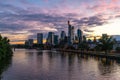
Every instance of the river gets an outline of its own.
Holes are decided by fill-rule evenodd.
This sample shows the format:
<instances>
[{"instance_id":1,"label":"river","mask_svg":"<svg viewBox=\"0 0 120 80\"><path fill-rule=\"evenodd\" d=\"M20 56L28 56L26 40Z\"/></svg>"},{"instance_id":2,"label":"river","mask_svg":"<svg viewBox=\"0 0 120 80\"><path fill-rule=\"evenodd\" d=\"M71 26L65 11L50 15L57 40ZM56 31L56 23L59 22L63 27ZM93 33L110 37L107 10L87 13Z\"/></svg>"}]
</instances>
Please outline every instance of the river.
<instances>
[{"instance_id":1,"label":"river","mask_svg":"<svg viewBox=\"0 0 120 80\"><path fill-rule=\"evenodd\" d=\"M72 53L64 53L55 51L43 50L43 51L31 49L32 50L22 49L16 49L14 52L11 62L9 63L9 67L8 65L4 65L5 67L7 66L7 69L1 70L2 71L0 75L1 75L1 80L120 80L120 61L106 59L104 58L92 57L84 55ZM1 65L3 65L4 64L0 64Z\"/></svg>"}]
</instances>

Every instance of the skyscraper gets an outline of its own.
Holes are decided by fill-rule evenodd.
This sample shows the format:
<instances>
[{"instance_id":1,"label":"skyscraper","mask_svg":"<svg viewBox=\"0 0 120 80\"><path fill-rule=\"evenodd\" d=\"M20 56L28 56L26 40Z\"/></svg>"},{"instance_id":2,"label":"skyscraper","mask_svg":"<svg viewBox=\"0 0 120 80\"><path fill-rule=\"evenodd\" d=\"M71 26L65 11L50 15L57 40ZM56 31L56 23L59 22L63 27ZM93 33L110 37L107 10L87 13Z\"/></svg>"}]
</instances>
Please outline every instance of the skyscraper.
<instances>
[{"instance_id":1,"label":"skyscraper","mask_svg":"<svg viewBox=\"0 0 120 80\"><path fill-rule=\"evenodd\" d=\"M72 27L70 23L70 21L68 21L68 37L72 36L71 35L71 27Z\"/></svg>"},{"instance_id":2,"label":"skyscraper","mask_svg":"<svg viewBox=\"0 0 120 80\"><path fill-rule=\"evenodd\" d=\"M72 26L71 31L71 41L73 44L75 36L74 33L74 26Z\"/></svg>"},{"instance_id":3,"label":"skyscraper","mask_svg":"<svg viewBox=\"0 0 120 80\"><path fill-rule=\"evenodd\" d=\"M77 31L77 35L79 42L80 43L83 39L83 34L81 30L79 28Z\"/></svg>"},{"instance_id":4,"label":"skyscraper","mask_svg":"<svg viewBox=\"0 0 120 80\"><path fill-rule=\"evenodd\" d=\"M31 46L33 46L33 42L34 40L33 39L29 39L28 42L29 46L33 47Z\"/></svg>"},{"instance_id":5,"label":"skyscraper","mask_svg":"<svg viewBox=\"0 0 120 80\"><path fill-rule=\"evenodd\" d=\"M70 21L68 21L68 43L71 44L74 42L74 26L71 26Z\"/></svg>"},{"instance_id":6,"label":"skyscraper","mask_svg":"<svg viewBox=\"0 0 120 80\"><path fill-rule=\"evenodd\" d=\"M28 46L29 46L29 44L28 40L25 40L25 45Z\"/></svg>"},{"instance_id":7,"label":"skyscraper","mask_svg":"<svg viewBox=\"0 0 120 80\"><path fill-rule=\"evenodd\" d=\"M61 31L61 40L64 40L66 36L66 35L65 31Z\"/></svg>"},{"instance_id":8,"label":"skyscraper","mask_svg":"<svg viewBox=\"0 0 120 80\"><path fill-rule=\"evenodd\" d=\"M48 44L54 45L54 33L53 32L49 32L48 34L47 41Z\"/></svg>"},{"instance_id":9,"label":"skyscraper","mask_svg":"<svg viewBox=\"0 0 120 80\"><path fill-rule=\"evenodd\" d=\"M41 33L37 33L37 44L43 44L43 34Z\"/></svg>"},{"instance_id":10,"label":"skyscraper","mask_svg":"<svg viewBox=\"0 0 120 80\"><path fill-rule=\"evenodd\" d=\"M54 35L54 45L58 45L58 35Z\"/></svg>"},{"instance_id":11,"label":"skyscraper","mask_svg":"<svg viewBox=\"0 0 120 80\"><path fill-rule=\"evenodd\" d=\"M83 36L83 42L84 42L88 41L86 40L86 36Z\"/></svg>"}]
</instances>

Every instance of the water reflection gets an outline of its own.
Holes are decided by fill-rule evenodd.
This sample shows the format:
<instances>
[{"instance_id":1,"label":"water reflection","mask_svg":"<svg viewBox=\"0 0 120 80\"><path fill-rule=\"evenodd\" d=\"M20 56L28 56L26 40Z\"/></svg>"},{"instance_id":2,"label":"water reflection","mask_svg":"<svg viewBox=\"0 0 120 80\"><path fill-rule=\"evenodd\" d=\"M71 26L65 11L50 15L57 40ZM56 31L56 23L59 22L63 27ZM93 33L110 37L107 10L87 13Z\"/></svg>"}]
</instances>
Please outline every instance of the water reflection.
<instances>
[{"instance_id":1,"label":"water reflection","mask_svg":"<svg viewBox=\"0 0 120 80\"><path fill-rule=\"evenodd\" d=\"M98 67L100 71L100 74L104 75L108 75L112 73L114 73L112 72L116 69L114 69L115 67L115 62L116 61L105 58L101 58L103 59L99 59L98 63L99 61L98 66Z\"/></svg>"},{"instance_id":2,"label":"water reflection","mask_svg":"<svg viewBox=\"0 0 120 80\"><path fill-rule=\"evenodd\" d=\"M11 63L11 58L6 59L0 60L0 80L3 78L2 73L7 70Z\"/></svg>"},{"instance_id":3,"label":"water reflection","mask_svg":"<svg viewBox=\"0 0 120 80\"><path fill-rule=\"evenodd\" d=\"M82 54L68 53L62 53L62 52L43 50L45 51L37 50L17 50L14 54L14 56L12 62L12 66L10 66L6 73L2 74L5 77L1 80L119 80L120 76L120 68L119 61L111 60L110 60L106 58L102 58L90 56Z\"/></svg>"}]
</instances>

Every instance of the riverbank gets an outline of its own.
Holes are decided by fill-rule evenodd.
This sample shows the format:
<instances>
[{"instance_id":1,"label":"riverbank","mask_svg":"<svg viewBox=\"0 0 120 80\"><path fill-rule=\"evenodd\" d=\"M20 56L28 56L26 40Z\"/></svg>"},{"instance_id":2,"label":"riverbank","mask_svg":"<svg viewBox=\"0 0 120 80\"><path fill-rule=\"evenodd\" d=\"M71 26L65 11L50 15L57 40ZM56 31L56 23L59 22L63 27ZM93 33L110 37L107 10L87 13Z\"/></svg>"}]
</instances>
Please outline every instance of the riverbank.
<instances>
[{"instance_id":1,"label":"riverbank","mask_svg":"<svg viewBox=\"0 0 120 80\"><path fill-rule=\"evenodd\" d=\"M67 52L81 54L86 55L95 56L103 58L115 59L119 60L117 59L120 59L120 53L109 53L106 55L105 53L101 52L92 51L88 51L74 50L66 50L58 49L60 50L56 50L62 52Z\"/></svg>"}]
</instances>

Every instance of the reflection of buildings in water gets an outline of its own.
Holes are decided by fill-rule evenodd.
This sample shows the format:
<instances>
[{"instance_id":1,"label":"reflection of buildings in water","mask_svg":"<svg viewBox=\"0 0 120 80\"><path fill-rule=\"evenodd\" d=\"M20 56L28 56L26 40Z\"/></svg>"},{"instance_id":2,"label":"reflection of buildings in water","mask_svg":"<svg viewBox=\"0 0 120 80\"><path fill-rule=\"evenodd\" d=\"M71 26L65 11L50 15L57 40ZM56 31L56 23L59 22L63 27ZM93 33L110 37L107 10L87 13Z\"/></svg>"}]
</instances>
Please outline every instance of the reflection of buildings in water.
<instances>
[{"instance_id":1,"label":"reflection of buildings in water","mask_svg":"<svg viewBox=\"0 0 120 80\"><path fill-rule=\"evenodd\" d=\"M12 59L10 58L8 59L0 60L0 80L4 77L2 76L1 76L4 71L7 70L11 63Z\"/></svg>"},{"instance_id":2,"label":"reflection of buildings in water","mask_svg":"<svg viewBox=\"0 0 120 80\"><path fill-rule=\"evenodd\" d=\"M110 75L108 74L113 73L115 67L114 63L116 62L113 60L112 60L105 58L101 58L100 60L99 58L98 65L99 72L103 75Z\"/></svg>"},{"instance_id":3,"label":"reflection of buildings in water","mask_svg":"<svg viewBox=\"0 0 120 80\"><path fill-rule=\"evenodd\" d=\"M42 56L43 55L43 51L38 51L37 54L37 56Z\"/></svg>"},{"instance_id":4,"label":"reflection of buildings in water","mask_svg":"<svg viewBox=\"0 0 120 80\"><path fill-rule=\"evenodd\" d=\"M115 60L113 60L106 58L100 58L99 61L100 62L105 66L110 66L114 65Z\"/></svg>"},{"instance_id":5,"label":"reflection of buildings in water","mask_svg":"<svg viewBox=\"0 0 120 80\"><path fill-rule=\"evenodd\" d=\"M57 70L57 67L60 65L58 64L60 60L59 61L59 56L58 55L60 54L55 53L57 52L51 51L45 50L47 51L43 51L42 57L39 56L39 60L41 61L39 61L41 65L40 65L43 71L46 72L46 73L55 69Z\"/></svg>"},{"instance_id":6,"label":"reflection of buildings in water","mask_svg":"<svg viewBox=\"0 0 120 80\"><path fill-rule=\"evenodd\" d=\"M78 63L81 63L82 61L81 54L77 54Z\"/></svg>"},{"instance_id":7,"label":"reflection of buildings in water","mask_svg":"<svg viewBox=\"0 0 120 80\"><path fill-rule=\"evenodd\" d=\"M26 54L28 57L32 57L34 54L34 52L26 52Z\"/></svg>"},{"instance_id":8,"label":"reflection of buildings in water","mask_svg":"<svg viewBox=\"0 0 120 80\"><path fill-rule=\"evenodd\" d=\"M102 58L95 56L94 59L98 61Z\"/></svg>"},{"instance_id":9,"label":"reflection of buildings in water","mask_svg":"<svg viewBox=\"0 0 120 80\"><path fill-rule=\"evenodd\" d=\"M83 60L84 58L84 61L88 61L90 58L90 56L88 55L83 54L79 54L77 55L78 59L82 59Z\"/></svg>"},{"instance_id":10,"label":"reflection of buildings in water","mask_svg":"<svg viewBox=\"0 0 120 80\"><path fill-rule=\"evenodd\" d=\"M36 54L33 52L27 51L26 53L25 51L24 57L21 53L21 57L24 58L25 58L25 61L26 59L28 64L29 62L30 59L30 64L36 65L35 64L34 62L36 61L34 61L36 57Z\"/></svg>"},{"instance_id":11,"label":"reflection of buildings in water","mask_svg":"<svg viewBox=\"0 0 120 80\"><path fill-rule=\"evenodd\" d=\"M34 63L35 63L34 67L33 67L36 74L38 74L38 73L41 69L43 62L42 64L43 60L42 62L43 58L43 51L37 50L36 54L34 54L35 56L34 61L35 59Z\"/></svg>"},{"instance_id":12,"label":"reflection of buildings in water","mask_svg":"<svg viewBox=\"0 0 120 80\"><path fill-rule=\"evenodd\" d=\"M52 59L53 59L55 55L54 56L53 52L49 52L48 55L49 60L52 61Z\"/></svg>"},{"instance_id":13,"label":"reflection of buildings in water","mask_svg":"<svg viewBox=\"0 0 120 80\"><path fill-rule=\"evenodd\" d=\"M72 54L71 52L68 56L68 62L69 66L72 66L74 63L75 58L75 54L74 53Z\"/></svg>"},{"instance_id":14,"label":"reflection of buildings in water","mask_svg":"<svg viewBox=\"0 0 120 80\"><path fill-rule=\"evenodd\" d=\"M66 63L67 53L60 53L60 57L61 63L62 64Z\"/></svg>"},{"instance_id":15,"label":"reflection of buildings in water","mask_svg":"<svg viewBox=\"0 0 120 80\"><path fill-rule=\"evenodd\" d=\"M68 65L68 77L69 75L68 80L71 80L71 78L74 78L75 73L76 75L75 70L78 64L76 63L78 63L77 59L77 55L73 53L67 53L68 55L67 54L68 59L67 57L68 63L67 61Z\"/></svg>"},{"instance_id":16,"label":"reflection of buildings in water","mask_svg":"<svg viewBox=\"0 0 120 80\"><path fill-rule=\"evenodd\" d=\"M118 59L117 61L116 59L116 63L120 64L120 60Z\"/></svg>"}]
</instances>

